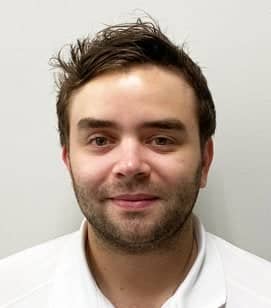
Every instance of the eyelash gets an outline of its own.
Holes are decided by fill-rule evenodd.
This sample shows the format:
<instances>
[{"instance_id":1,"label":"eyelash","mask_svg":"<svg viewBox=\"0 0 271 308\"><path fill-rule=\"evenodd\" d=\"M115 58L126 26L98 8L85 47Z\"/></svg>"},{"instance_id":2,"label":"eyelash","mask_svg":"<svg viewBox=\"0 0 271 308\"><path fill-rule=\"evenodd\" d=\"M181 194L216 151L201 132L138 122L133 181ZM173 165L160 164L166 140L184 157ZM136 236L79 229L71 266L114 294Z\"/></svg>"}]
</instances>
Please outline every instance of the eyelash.
<instances>
[{"instance_id":1,"label":"eyelash","mask_svg":"<svg viewBox=\"0 0 271 308\"><path fill-rule=\"evenodd\" d=\"M100 135L102 136L98 136L92 137L92 138L88 140L88 144L92 144L92 142L96 140L96 142L99 138L109 141L107 140L111 139L105 136L104 136ZM104 147L104 145L98 145L96 144L97 147ZM105 144L108 145L108 144L109 143Z\"/></svg>"},{"instance_id":2,"label":"eyelash","mask_svg":"<svg viewBox=\"0 0 271 308\"><path fill-rule=\"evenodd\" d=\"M176 140L171 137L160 135L155 135L157 136L153 136L148 139L147 138L146 144L153 146L153 147L161 149L166 148L173 146L177 144ZM92 145L96 147L97 148L104 149L109 147L115 144L115 140L114 138L109 136L98 135L89 139L87 142L88 145ZM97 141L100 139L102 139L105 143L106 144L101 144L99 145ZM162 144L157 143L157 141L161 141L162 139Z\"/></svg>"},{"instance_id":3,"label":"eyelash","mask_svg":"<svg viewBox=\"0 0 271 308\"><path fill-rule=\"evenodd\" d=\"M167 146L175 144L175 141L173 139L166 136L157 136L150 138L150 142L148 143L153 143L151 142L156 140L157 142L160 138L160 142L162 140L166 142L166 144L159 144L155 143L155 146Z\"/></svg>"}]
</instances>

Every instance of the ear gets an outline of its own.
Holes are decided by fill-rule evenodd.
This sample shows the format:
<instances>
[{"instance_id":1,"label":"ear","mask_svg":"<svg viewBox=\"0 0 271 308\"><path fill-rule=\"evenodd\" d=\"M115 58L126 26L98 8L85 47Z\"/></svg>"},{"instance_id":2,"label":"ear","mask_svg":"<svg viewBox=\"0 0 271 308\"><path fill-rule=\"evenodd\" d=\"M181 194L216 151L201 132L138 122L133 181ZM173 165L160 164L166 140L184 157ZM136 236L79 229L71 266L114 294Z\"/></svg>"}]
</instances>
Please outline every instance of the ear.
<instances>
[{"instance_id":1,"label":"ear","mask_svg":"<svg viewBox=\"0 0 271 308\"><path fill-rule=\"evenodd\" d=\"M202 156L202 172L201 176L200 187L203 188L205 187L207 183L207 179L209 171L209 169L213 159L214 151L213 141L212 138L209 138L206 142L203 149Z\"/></svg>"},{"instance_id":2,"label":"ear","mask_svg":"<svg viewBox=\"0 0 271 308\"><path fill-rule=\"evenodd\" d=\"M70 173L71 168L70 163L69 153L67 147L64 145L62 148L62 159L68 170Z\"/></svg>"}]
</instances>

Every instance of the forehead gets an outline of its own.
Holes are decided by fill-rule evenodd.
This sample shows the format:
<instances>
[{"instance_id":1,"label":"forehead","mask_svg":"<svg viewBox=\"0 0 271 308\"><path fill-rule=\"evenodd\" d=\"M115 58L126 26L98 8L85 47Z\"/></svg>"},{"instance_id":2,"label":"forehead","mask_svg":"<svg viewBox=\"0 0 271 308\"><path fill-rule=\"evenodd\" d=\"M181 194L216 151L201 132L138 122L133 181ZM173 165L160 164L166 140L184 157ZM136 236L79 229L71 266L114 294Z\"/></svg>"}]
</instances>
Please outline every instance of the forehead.
<instances>
[{"instance_id":1,"label":"forehead","mask_svg":"<svg viewBox=\"0 0 271 308\"><path fill-rule=\"evenodd\" d=\"M117 72L106 73L90 81L76 91L71 98L69 112L69 119L71 128L77 124L83 118L90 117L105 120L113 120L121 125L135 125L145 121L160 120L164 118L175 118L184 122L184 124L197 126L196 99L193 89L188 84L180 74L163 68L151 65L144 65Z\"/></svg>"}]
</instances>

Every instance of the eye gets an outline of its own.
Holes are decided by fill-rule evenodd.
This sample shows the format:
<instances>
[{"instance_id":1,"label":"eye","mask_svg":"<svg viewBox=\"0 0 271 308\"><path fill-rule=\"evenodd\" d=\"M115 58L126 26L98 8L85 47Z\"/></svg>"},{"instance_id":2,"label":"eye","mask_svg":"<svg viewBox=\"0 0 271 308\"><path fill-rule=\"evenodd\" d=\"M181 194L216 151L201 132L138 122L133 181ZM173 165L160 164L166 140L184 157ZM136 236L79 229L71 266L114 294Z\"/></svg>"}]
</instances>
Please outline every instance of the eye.
<instances>
[{"instance_id":1,"label":"eye","mask_svg":"<svg viewBox=\"0 0 271 308\"><path fill-rule=\"evenodd\" d=\"M87 142L90 144L92 144L98 147L102 147L108 145L109 143L109 139L107 137L101 136L97 136L92 138Z\"/></svg>"},{"instance_id":2,"label":"eye","mask_svg":"<svg viewBox=\"0 0 271 308\"><path fill-rule=\"evenodd\" d=\"M171 139L167 137L163 136L159 136L152 138L152 139L150 143L156 146L162 146L173 145L174 143L175 142Z\"/></svg>"}]
</instances>

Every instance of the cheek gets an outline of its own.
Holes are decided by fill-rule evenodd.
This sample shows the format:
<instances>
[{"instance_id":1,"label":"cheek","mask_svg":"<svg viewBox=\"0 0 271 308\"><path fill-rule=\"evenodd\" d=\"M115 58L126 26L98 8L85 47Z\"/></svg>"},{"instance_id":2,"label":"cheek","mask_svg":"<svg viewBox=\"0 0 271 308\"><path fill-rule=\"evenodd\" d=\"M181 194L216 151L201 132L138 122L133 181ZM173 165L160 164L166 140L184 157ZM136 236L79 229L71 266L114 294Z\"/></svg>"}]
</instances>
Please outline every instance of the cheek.
<instances>
[{"instance_id":1,"label":"cheek","mask_svg":"<svg viewBox=\"0 0 271 308\"><path fill-rule=\"evenodd\" d=\"M107 176L110 169L110 165L108 160L103 157L99 157L99 159L93 159L88 155L84 155L80 154L78 155L74 155L71 159L71 166L72 172L74 177L77 182L82 184L87 183L92 186L98 186L104 181Z\"/></svg>"},{"instance_id":2,"label":"cheek","mask_svg":"<svg viewBox=\"0 0 271 308\"><path fill-rule=\"evenodd\" d=\"M152 163L154 174L157 174L160 179L170 184L174 185L178 182L183 180L187 181L188 180L193 180L196 172L201 162L200 156L195 153L191 153L188 155L180 155L180 153L174 153L173 155L158 157L152 157Z\"/></svg>"}]
</instances>

